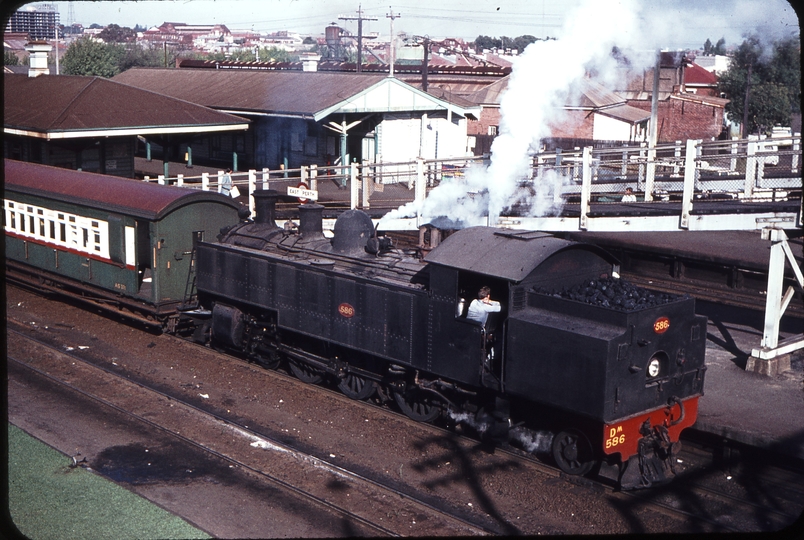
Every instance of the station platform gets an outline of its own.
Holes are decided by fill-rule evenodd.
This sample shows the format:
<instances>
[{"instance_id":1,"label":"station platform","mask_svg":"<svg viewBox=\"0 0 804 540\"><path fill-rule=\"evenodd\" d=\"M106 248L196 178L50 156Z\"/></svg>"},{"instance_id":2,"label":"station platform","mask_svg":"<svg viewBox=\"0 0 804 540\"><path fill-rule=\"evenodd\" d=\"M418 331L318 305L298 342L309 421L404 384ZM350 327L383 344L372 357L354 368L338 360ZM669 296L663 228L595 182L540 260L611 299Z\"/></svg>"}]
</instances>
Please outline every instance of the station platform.
<instances>
[{"instance_id":1,"label":"station platform","mask_svg":"<svg viewBox=\"0 0 804 540\"><path fill-rule=\"evenodd\" d=\"M745 367L753 348L758 346L762 338L762 313L736 312L722 306L701 302L696 311L709 316L706 357L707 368L704 385L704 394L699 403L699 415L696 423L691 429L749 446L768 450L789 457L804 461L804 350L795 351L789 355L790 368L772 376L746 371ZM791 331L801 333L804 322L799 319L791 325ZM783 332L781 337L792 335Z\"/></svg>"}]
</instances>

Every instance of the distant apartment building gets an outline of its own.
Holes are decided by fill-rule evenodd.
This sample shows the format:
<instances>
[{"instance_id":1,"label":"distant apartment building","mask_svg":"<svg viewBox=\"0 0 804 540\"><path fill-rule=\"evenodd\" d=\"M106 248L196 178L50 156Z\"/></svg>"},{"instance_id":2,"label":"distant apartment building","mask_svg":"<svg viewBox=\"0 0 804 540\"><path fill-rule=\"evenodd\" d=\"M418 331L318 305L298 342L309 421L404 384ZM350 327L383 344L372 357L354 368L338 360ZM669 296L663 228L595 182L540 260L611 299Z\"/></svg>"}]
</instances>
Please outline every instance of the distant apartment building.
<instances>
[{"instance_id":1,"label":"distant apartment building","mask_svg":"<svg viewBox=\"0 0 804 540\"><path fill-rule=\"evenodd\" d=\"M40 40L55 39L59 23L59 14L54 4L35 4L25 6L12 14L7 23L4 33L23 33L28 34L30 40Z\"/></svg>"}]
</instances>

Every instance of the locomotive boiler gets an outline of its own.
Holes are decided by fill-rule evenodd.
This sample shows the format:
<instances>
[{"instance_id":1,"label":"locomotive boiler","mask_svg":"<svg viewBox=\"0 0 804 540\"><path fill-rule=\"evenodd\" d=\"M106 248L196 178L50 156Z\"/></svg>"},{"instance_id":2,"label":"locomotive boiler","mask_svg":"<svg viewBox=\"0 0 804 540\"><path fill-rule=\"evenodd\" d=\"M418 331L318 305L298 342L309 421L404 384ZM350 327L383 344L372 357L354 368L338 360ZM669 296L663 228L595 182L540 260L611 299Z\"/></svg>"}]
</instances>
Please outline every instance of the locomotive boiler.
<instances>
[{"instance_id":1,"label":"locomotive boiler","mask_svg":"<svg viewBox=\"0 0 804 540\"><path fill-rule=\"evenodd\" d=\"M665 295L630 286L618 278L616 260L595 246L560 239L545 233L476 227L456 231L424 256L396 248L388 237L378 234L368 216L359 210L347 211L337 219L331 239L323 235L321 205L301 205L299 227L277 228L275 212L276 191L256 191L256 218L222 230L218 241L198 241L195 246L196 305L182 314L193 321L196 341L243 352L269 369L286 359L294 375L311 384L332 378L347 396L365 400L377 392L415 420L432 421L445 414L471 423L483 438L518 441L549 453L567 474L586 474L602 461L619 466L621 486L625 489L649 486L672 478L680 431L696 422L698 399L703 395L706 318L695 315L694 298ZM466 318L467 307L481 286L488 286L503 308L483 325Z\"/></svg>"}]
</instances>

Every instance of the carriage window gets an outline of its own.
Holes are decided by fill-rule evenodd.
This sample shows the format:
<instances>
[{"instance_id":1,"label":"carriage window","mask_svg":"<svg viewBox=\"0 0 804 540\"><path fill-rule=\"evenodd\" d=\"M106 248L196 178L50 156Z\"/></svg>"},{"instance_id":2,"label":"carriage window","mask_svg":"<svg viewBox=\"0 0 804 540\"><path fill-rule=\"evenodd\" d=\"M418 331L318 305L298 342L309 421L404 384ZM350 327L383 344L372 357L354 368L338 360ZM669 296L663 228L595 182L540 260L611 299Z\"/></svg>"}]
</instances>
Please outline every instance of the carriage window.
<instances>
[{"instance_id":1,"label":"carriage window","mask_svg":"<svg viewBox=\"0 0 804 540\"><path fill-rule=\"evenodd\" d=\"M109 258L108 233L109 227L108 222L65 212L57 212L48 208L30 205L22 205L17 202L4 200L5 211L4 218L6 228L33 237L67 246L88 253L93 253L105 258Z\"/></svg>"}]
</instances>

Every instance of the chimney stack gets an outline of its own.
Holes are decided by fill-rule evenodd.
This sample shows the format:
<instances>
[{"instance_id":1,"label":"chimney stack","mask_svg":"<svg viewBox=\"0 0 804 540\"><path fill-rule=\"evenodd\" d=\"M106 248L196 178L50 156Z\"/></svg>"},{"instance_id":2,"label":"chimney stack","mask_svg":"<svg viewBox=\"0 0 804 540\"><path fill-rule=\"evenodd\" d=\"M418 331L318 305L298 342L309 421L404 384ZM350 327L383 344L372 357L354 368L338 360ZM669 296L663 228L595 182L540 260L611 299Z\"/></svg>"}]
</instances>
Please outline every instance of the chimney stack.
<instances>
[{"instance_id":1,"label":"chimney stack","mask_svg":"<svg viewBox=\"0 0 804 540\"><path fill-rule=\"evenodd\" d=\"M48 66L48 53L54 48L45 41L33 41L26 44L25 49L30 54L29 61L29 77L36 77L40 75L49 75L50 73Z\"/></svg>"},{"instance_id":2,"label":"chimney stack","mask_svg":"<svg viewBox=\"0 0 804 540\"><path fill-rule=\"evenodd\" d=\"M324 206L317 204L303 204L298 207L299 211L299 230L302 236L306 241L324 238L323 231L323 214Z\"/></svg>"},{"instance_id":3,"label":"chimney stack","mask_svg":"<svg viewBox=\"0 0 804 540\"><path fill-rule=\"evenodd\" d=\"M318 70L318 66L321 56L312 54L307 54L305 55L301 55L301 59L304 72L315 72Z\"/></svg>"},{"instance_id":4,"label":"chimney stack","mask_svg":"<svg viewBox=\"0 0 804 540\"><path fill-rule=\"evenodd\" d=\"M275 206L280 194L275 190L256 190L253 194L255 202L255 223L260 224L267 224L276 228L276 213Z\"/></svg>"}]
</instances>

